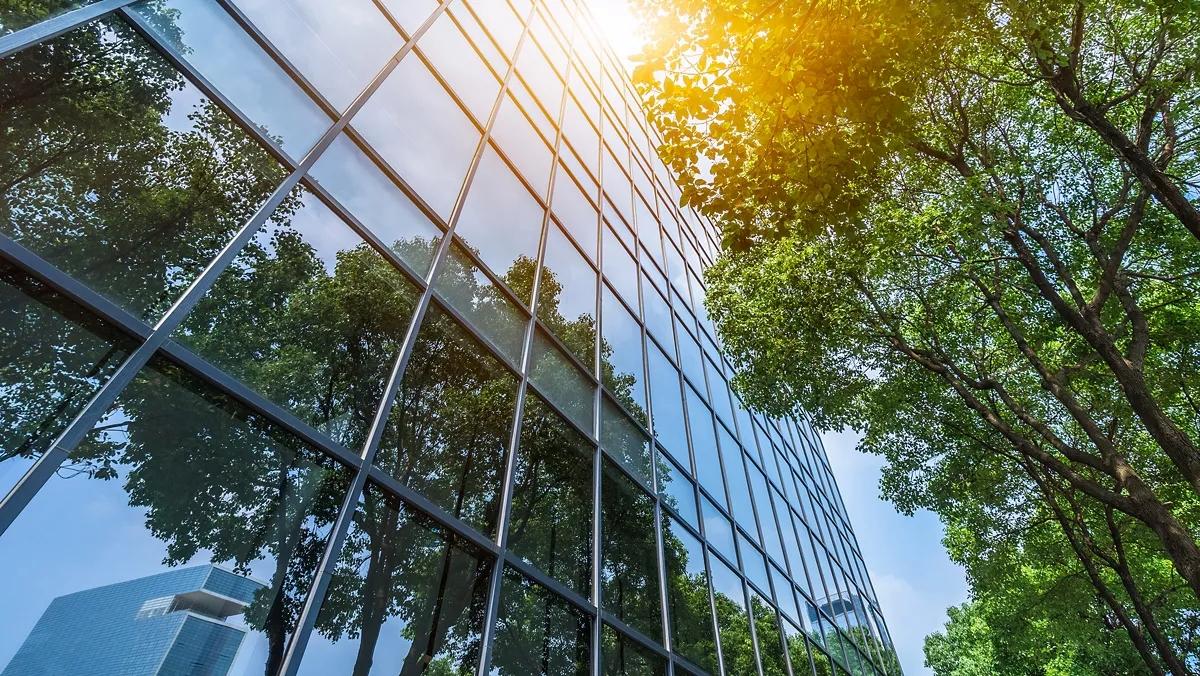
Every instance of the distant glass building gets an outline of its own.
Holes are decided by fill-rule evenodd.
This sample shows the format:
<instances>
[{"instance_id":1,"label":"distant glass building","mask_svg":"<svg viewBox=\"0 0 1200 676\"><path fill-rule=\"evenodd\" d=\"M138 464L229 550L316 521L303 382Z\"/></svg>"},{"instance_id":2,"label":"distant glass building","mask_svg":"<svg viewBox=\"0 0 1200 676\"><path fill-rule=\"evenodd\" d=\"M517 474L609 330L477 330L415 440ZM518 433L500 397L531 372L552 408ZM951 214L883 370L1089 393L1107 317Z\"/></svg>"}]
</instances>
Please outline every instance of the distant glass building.
<instances>
[{"instance_id":1,"label":"distant glass building","mask_svg":"<svg viewBox=\"0 0 1200 676\"><path fill-rule=\"evenodd\" d=\"M146 676L174 674L201 674L217 676L228 674L247 630L227 623L226 618L242 615L263 585L208 564L175 570L64 595L53 600L0 676L85 673L97 676Z\"/></svg>"},{"instance_id":2,"label":"distant glass building","mask_svg":"<svg viewBox=\"0 0 1200 676\"><path fill-rule=\"evenodd\" d=\"M731 371L704 310L703 271L717 253L717 231L681 201L625 75L578 0L31 0L0 4L0 519L0 669L21 670L37 636L69 631L73 643L119 645L104 636L138 620L133 597L171 598L175 612L141 621L192 619L242 632L236 659L228 663L234 633L191 647L189 666L156 673L303 674L716 674L898 674L890 639L819 438L803 417L775 420L747 411L728 386ZM247 597L183 579L230 569L265 582ZM174 605L179 594L230 599L216 611ZM128 608L87 601L126 588ZM101 651L71 671L100 674Z\"/></svg>"}]
</instances>

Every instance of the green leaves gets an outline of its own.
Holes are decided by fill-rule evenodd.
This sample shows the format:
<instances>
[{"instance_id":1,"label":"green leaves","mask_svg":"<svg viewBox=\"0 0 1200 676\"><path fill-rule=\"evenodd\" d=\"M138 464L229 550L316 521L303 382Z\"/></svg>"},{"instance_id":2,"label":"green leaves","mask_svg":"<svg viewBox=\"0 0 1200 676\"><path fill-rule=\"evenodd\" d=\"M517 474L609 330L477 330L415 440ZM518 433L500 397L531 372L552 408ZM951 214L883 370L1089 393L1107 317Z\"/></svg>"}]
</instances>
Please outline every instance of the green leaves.
<instances>
[{"instance_id":1,"label":"green leaves","mask_svg":"<svg viewBox=\"0 0 1200 676\"><path fill-rule=\"evenodd\" d=\"M734 384L750 403L776 414L802 407L824 428L849 426L864 430L863 449L889 459L881 488L901 511L934 510L947 526L947 548L968 571L976 598L972 619L939 644L946 660L937 673L1018 673L1122 673L1149 668L1180 672L1171 657L1195 653L1197 632L1184 619L1200 593L1200 547L1200 481L1187 466L1200 435L1197 401L1200 241L1185 218L1196 202L1195 188L1178 178L1200 174L1194 147L1200 140L1196 74L1200 12L1194 4L1099 0L1078 3L845 1L785 3L643 0L651 15L664 18L636 79L664 136L663 158L684 177L684 198L722 224L725 251L707 274L709 309L740 372ZM1190 196L1190 206L1172 202L1163 180ZM1136 594L1163 599L1153 610L1137 606Z\"/></svg>"}]
</instances>

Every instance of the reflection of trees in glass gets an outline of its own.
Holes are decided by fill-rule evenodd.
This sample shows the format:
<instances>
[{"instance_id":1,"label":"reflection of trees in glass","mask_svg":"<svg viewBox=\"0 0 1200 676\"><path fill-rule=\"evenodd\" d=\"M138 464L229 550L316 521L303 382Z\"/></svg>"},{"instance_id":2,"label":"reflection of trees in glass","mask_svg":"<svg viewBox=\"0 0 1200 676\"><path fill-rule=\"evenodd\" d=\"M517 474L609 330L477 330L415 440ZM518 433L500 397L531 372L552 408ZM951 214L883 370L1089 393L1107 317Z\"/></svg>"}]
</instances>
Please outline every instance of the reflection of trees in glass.
<instances>
[{"instance_id":1,"label":"reflection of trees in glass","mask_svg":"<svg viewBox=\"0 0 1200 676\"><path fill-rule=\"evenodd\" d=\"M514 473L513 495L508 526L507 547L581 595L587 596L591 591L592 500L592 444L555 413L531 391L526 398Z\"/></svg>"},{"instance_id":2,"label":"reflection of trees in glass","mask_svg":"<svg viewBox=\"0 0 1200 676\"><path fill-rule=\"evenodd\" d=\"M752 638L750 632L749 620L744 604L715 589L713 597L720 634L720 644L726 672L730 674L751 674L756 672Z\"/></svg>"},{"instance_id":3,"label":"reflection of trees in glass","mask_svg":"<svg viewBox=\"0 0 1200 676\"><path fill-rule=\"evenodd\" d=\"M751 591L751 614L753 618L756 637L758 642L760 662L764 676L786 676L788 672L785 658L783 652L784 646L775 609L755 593ZM797 670L802 674L803 670Z\"/></svg>"},{"instance_id":4,"label":"reflection of trees in glass","mask_svg":"<svg viewBox=\"0 0 1200 676\"><path fill-rule=\"evenodd\" d=\"M15 458L31 461L40 456L132 348L127 338L43 284L0 260L0 465Z\"/></svg>"},{"instance_id":5,"label":"reflection of trees in glass","mask_svg":"<svg viewBox=\"0 0 1200 676\"><path fill-rule=\"evenodd\" d=\"M449 316L434 306L430 308L421 328L390 415L375 463L393 476L417 490L450 513L484 533L493 533L498 510L504 460L515 407L516 380L508 370Z\"/></svg>"},{"instance_id":6,"label":"reflection of trees in glass","mask_svg":"<svg viewBox=\"0 0 1200 676\"><path fill-rule=\"evenodd\" d=\"M370 487L359 505L316 624L317 631L332 642L345 638L358 640L353 667L346 670L356 676L370 674L373 668L402 676L421 674L473 674L479 659L480 637L492 561L380 490ZM410 644L400 664L376 663L375 655L379 640L396 641L394 624L401 625L397 633Z\"/></svg>"},{"instance_id":7,"label":"reflection of trees in glass","mask_svg":"<svg viewBox=\"0 0 1200 676\"><path fill-rule=\"evenodd\" d=\"M89 3L89 0L24 0L19 2L6 2L0 6L0 36L32 25L45 19L71 10Z\"/></svg>"},{"instance_id":8,"label":"reflection of trees in glass","mask_svg":"<svg viewBox=\"0 0 1200 676\"><path fill-rule=\"evenodd\" d=\"M674 650L710 673L718 673L717 655L711 608L709 602L709 582L699 541L683 530L681 526L665 518L662 531L667 582L668 606Z\"/></svg>"},{"instance_id":9,"label":"reflection of trees in glass","mask_svg":"<svg viewBox=\"0 0 1200 676\"><path fill-rule=\"evenodd\" d=\"M590 645L590 622L582 613L543 587L529 580L511 569L504 572L500 612L497 621L492 656L492 671L499 676L584 676L588 673Z\"/></svg>"},{"instance_id":10,"label":"reflection of trees in glass","mask_svg":"<svg viewBox=\"0 0 1200 676\"><path fill-rule=\"evenodd\" d=\"M121 21L96 22L0 61L0 230L144 319L157 317L256 210L283 177L282 169L247 135Z\"/></svg>"},{"instance_id":11,"label":"reflection of trees in glass","mask_svg":"<svg viewBox=\"0 0 1200 676\"><path fill-rule=\"evenodd\" d=\"M601 606L649 637L662 640L660 594L654 526L654 506L652 498L606 459L601 479Z\"/></svg>"},{"instance_id":12,"label":"reflection of trees in glass","mask_svg":"<svg viewBox=\"0 0 1200 676\"><path fill-rule=\"evenodd\" d=\"M72 454L70 463L79 470L74 476L121 481L131 507L145 509L145 530L166 545L164 566L180 566L200 555L247 575L257 561L273 561L269 584L259 591L245 614L246 623L267 635L266 675L276 673L325 546L326 534L348 487L348 473L316 451L311 450L255 414L212 390L174 365L159 360L133 382L93 432Z\"/></svg>"},{"instance_id":13,"label":"reflection of trees in glass","mask_svg":"<svg viewBox=\"0 0 1200 676\"><path fill-rule=\"evenodd\" d=\"M602 629L601 675L606 676L666 676L666 659L644 648L606 624Z\"/></svg>"},{"instance_id":14,"label":"reflection of trees in glass","mask_svg":"<svg viewBox=\"0 0 1200 676\"><path fill-rule=\"evenodd\" d=\"M202 355L350 448L360 447L380 401L385 384L409 328L417 292L398 270L311 197L281 208L256 241L249 244L188 317L181 330L183 340ZM340 239L344 248L338 251L318 250L311 243ZM316 225L297 229L289 222L303 211L307 219L317 217ZM397 249L426 247L422 241L396 242ZM334 270L327 270L321 258L336 259Z\"/></svg>"}]
</instances>

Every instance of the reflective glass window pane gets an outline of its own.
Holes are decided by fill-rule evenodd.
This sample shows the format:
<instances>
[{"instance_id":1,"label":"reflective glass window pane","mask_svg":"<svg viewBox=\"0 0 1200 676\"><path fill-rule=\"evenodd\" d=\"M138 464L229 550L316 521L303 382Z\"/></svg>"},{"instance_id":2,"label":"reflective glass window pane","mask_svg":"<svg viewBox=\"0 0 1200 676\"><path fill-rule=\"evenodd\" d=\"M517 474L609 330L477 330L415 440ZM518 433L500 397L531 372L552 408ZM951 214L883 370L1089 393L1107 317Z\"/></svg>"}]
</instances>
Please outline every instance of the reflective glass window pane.
<instances>
[{"instance_id":1,"label":"reflective glass window pane","mask_svg":"<svg viewBox=\"0 0 1200 676\"><path fill-rule=\"evenodd\" d=\"M651 484L650 449L650 441L638 428L606 395L602 400L602 409L601 444L608 453L631 472L638 476L647 484Z\"/></svg>"},{"instance_id":2,"label":"reflective glass window pane","mask_svg":"<svg viewBox=\"0 0 1200 676\"><path fill-rule=\"evenodd\" d=\"M648 344L648 359L653 421L654 436L679 463L685 467L690 468L683 406L680 390L679 373L655 345Z\"/></svg>"},{"instance_id":3,"label":"reflective glass window pane","mask_svg":"<svg viewBox=\"0 0 1200 676\"><path fill-rule=\"evenodd\" d=\"M492 272L506 281L510 287L517 291L523 301L529 303L544 211L529 193L490 144L485 151L473 179L455 230L479 256Z\"/></svg>"},{"instance_id":4,"label":"reflective glass window pane","mask_svg":"<svg viewBox=\"0 0 1200 676\"><path fill-rule=\"evenodd\" d=\"M484 63L469 43L450 15L444 13L431 26L418 42L418 48L447 83L449 88L461 99L477 122L482 126L487 120L501 85L495 75Z\"/></svg>"},{"instance_id":5,"label":"reflective glass window pane","mask_svg":"<svg viewBox=\"0 0 1200 676\"><path fill-rule=\"evenodd\" d=\"M647 330L656 338L658 342L671 357L675 358L675 343L672 328L671 312L667 301L653 284L648 282L647 278L643 273L642 278L642 289L644 301L643 308L644 319Z\"/></svg>"},{"instance_id":6,"label":"reflective glass window pane","mask_svg":"<svg viewBox=\"0 0 1200 676\"><path fill-rule=\"evenodd\" d=\"M720 637L721 649L726 672L730 674L751 674L756 673L754 650L749 624L742 580L731 568L715 557L711 557L710 562L712 573L713 594Z\"/></svg>"},{"instance_id":7,"label":"reflective glass window pane","mask_svg":"<svg viewBox=\"0 0 1200 676\"><path fill-rule=\"evenodd\" d=\"M408 329L418 292L398 270L306 190L298 190L273 215L188 316L175 336L201 355L349 448L360 448Z\"/></svg>"},{"instance_id":8,"label":"reflective glass window pane","mask_svg":"<svg viewBox=\"0 0 1200 676\"><path fill-rule=\"evenodd\" d=\"M696 480L723 506L728 504L721 472L721 457L717 447L712 414L692 388L685 386L692 445L692 450L696 468Z\"/></svg>"},{"instance_id":9,"label":"reflective glass window pane","mask_svg":"<svg viewBox=\"0 0 1200 676\"><path fill-rule=\"evenodd\" d=\"M0 231L140 317L149 320L160 316L252 215L283 178L282 167L123 22L101 20L0 60L0 79L12 104L0 109L0 129L6 130L0 158Z\"/></svg>"},{"instance_id":10,"label":"reflective glass window pane","mask_svg":"<svg viewBox=\"0 0 1200 676\"><path fill-rule=\"evenodd\" d=\"M664 455L659 454L658 472L659 492L660 498L663 504L675 510L683 519L687 523L695 529L699 529L698 509L694 485L685 472L672 461Z\"/></svg>"},{"instance_id":11,"label":"reflective glass window pane","mask_svg":"<svg viewBox=\"0 0 1200 676\"><path fill-rule=\"evenodd\" d=\"M519 363L527 320L525 313L480 270L456 242L451 247L434 283L435 288L452 308L464 315L483 335L494 342L501 352L514 364Z\"/></svg>"},{"instance_id":12,"label":"reflective glass window pane","mask_svg":"<svg viewBox=\"0 0 1200 676\"><path fill-rule=\"evenodd\" d=\"M25 2L9 2L0 7L0 37L33 25L45 20L90 4L97 0L33 0Z\"/></svg>"},{"instance_id":13,"label":"reflective glass window pane","mask_svg":"<svg viewBox=\"0 0 1200 676\"><path fill-rule=\"evenodd\" d=\"M752 500L742 460L742 453L738 451L736 446L729 446L724 442L733 440L724 431L721 436L723 449L733 448L728 452L722 454L726 461L725 468L730 492L731 510L736 522L757 541L758 537Z\"/></svg>"},{"instance_id":14,"label":"reflective glass window pane","mask_svg":"<svg viewBox=\"0 0 1200 676\"><path fill-rule=\"evenodd\" d=\"M593 502L592 483L594 446L534 394L526 395L515 468L512 503L509 517L508 548L579 594L587 596L591 591L592 524Z\"/></svg>"},{"instance_id":15,"label":"reflective glass window pane","mask_svg":"<svg viewBox=\"0 0 1200 676\"><path fill-rule=\"evenodd\" d=\"M529 88L518 78L514 77L509 80L509 92L525 111L534 125L543 137L552 142L557 136L557 130L554 122L557 118L558 108L548 109L535 99Z\"/></svg>"},{"instance_id":16,"label":"reflective glass window pane","mask_svg":"<svg viewBox=\"0 0 1200 676\"><path fill-rule=\"evenodd\" d=\"M661 601L657 562L658 558L654 524L654 500L614 465L606 459L603 466L601 481L601 606L632 627L652 638L661 640Z\"/></svg>"},{"instance_id":17,"label":"reflective glass window pane","mask_svg":"<svg viewBox=\"0 0 1200 676\"><path fill-rule=\"evenodd\" d=\"M699 540L676 522L666 517L663 521L662 530L669 616L673 650L712 674L719 673L712 614L709 597L709 582L704 560L703 547Z\"/></svg>"},{"instance_id":18,"label":"reflective glass window pane","mask_svg":"<svg viewBox=\"0 0 1200 676\"><path fill-rule=\"evenodd\" d=\"M0 538L0 574L6 583L6 601L0 613L0 662L10 674L68 674L85 664L89 673L215 673L246 676L274 673L281 664L351 473L170 363L156 362L144 370Z\"/></svg>"},{"instance_id":19,"label":"reflective glass window pane","mask_svg":"<svg viewBox=\"0 0 1200 676\"><path fill-rule=\"evenodd\" d=\"M788 672L786 659L784 655L784 645L779 626L779 619L773 607L759 595L752 591L750 595L750 611L753 618L763 676L787 676Z\"/></svg>"},{"instance_id":20,"label":"reflective glass window pane","mask_svg":"<svg viewBox=\"0 0 1200 676\"><path fill-rule=\"evenodd\" d=\"M732 561L737 560L734 538L734 531L730 521L713 504L708 498L702 495L701 499L702 513L704 524L704 534L707 542Z\"/></svg>"},{"instance_id":21,"label":"reflective glass window pane","mask_svg":"<svg viewBox=\"0 0 1200 676\"><path fill-rule=\"evenodd\" d=\"M603 267L604 275L629 306L635 309L635 315L639 305L638 282L638 268L635 260L628 250L623 247L611 229L607 227L603 231Z\"/></svg>"},{"instance_id":22,"label":"reflective glass window pane","mask_svg":"<svg viewBox=\"0 0 1200 676\"><path fill-rule=\"evenodd\" d=\"M321 0L233 0L236 4L283 54L338 110L344 110L402 45L401 37L370 0L348 0L332 3Z\"/></svg>"},{"instance_id":23,"label":"reflective glass window pane","mask_svg":"<svg viewBox=\"0 0 1200 676\"><path fill-rule=\"evenodd\" d=\"M734 426L734 414L730 399L730 391L728 383L721 374L719 369L706 358L703 362L711 391L711 402L716 415L732 430Z\"/></svg>"},{"instance_id":24,"label":"reflective glass window pane","mask_svg":"<svg viewBox=\"0 0 1200 676\"><path fill-rule=\"evenodd\" d=\"M313 676L337 673L440 674L473 673L478 664L482 626L493 560L435 524L383 490L369 485L357 508L306 649L299 673Z\"/></svg>"},{"instance_id":25,"label":"reflective glass window pane","mask_svg":"<svg viewBox=\"0 0 1200 676\"><path fill-rule=\"evenodd\" d=\"M770 566L770 575L776 601L781 613L795 621L799 621L800 616L793 585L785 578L785 574L778 567Z\"/></svg>"},{"instance_id":26,"label":"reflective glass window pane","mask_svg":"<svg viewBox=\"0 0 1200 676\"><path fill-rule=\"evenodd\" d=\"M756 467L750 464L747 468L752 493L755 497L757 510L764 535L764 545L775 559L781 564L785 563L782 548L782 543L775 525L771 500L772 492L768 487L763 473Z\"/></svg>"},{"instance_id":27,"label":"reflective glass window pane","mask_svg":"<svg viewBox=\"0 0 1200 676\"><path fill-rule=\"evenodd\" d=\"M94 394L134 348L132 341L49 287L0 260L0 495L4 494L49 447Z\"/></svg>"},{"instance_id":28,"label":"reflective glass window pane","mask_svg":"<svg viewBox=\"0 0 1200 676\"><path fill-rule=\"evenodd\" d=\"M573 96L567 99L562 122L565 138L584 163L593 176L597 176L599 169L599 136L592 124L587 120ZM592 98L584 93L585 98ZM581 90L576 85L575 90Z\"/></svg>"},{"instance_id":29,"label":"reflective glass window pane","mask_svg":"<svg viewBox=\"0 0 1200 676\"><path fill-rule=\"evenodd\" d=\"M514 415L516 382L512 374L451 318L434 306L426 314L388 421L374 464L421 493L439 506L483 533L492 533L497 515L505 452Z\"/></svg>"},{"instance_id":30,"label":"reflective glass window pane","mask_svg":"<svg viewBox=\"0 0 1200 676\"><path fill-rule=\"evenodd\" d=\"M770 586L764 554L755 545L751 544L741 531L738 531L738 539L740 552L742 556L742 569L747 578L760 589L769 592Z\"/></svg>"},{"instance_id":31,"label":"reflective glass window pane","mask_svg":"<svg viewBox=\"0 0 1200 676\"><path fill-rule=\"evenodd\" d=\"M632 216L633 190L628 178L621 168L621 164L615 157L610 147L606 145L602 157L603 189L609 197L623 220L627 223L633 224ZM606 124L606 137L609 125Z\"/></svg>"},{"instance_id":32,"label":"reflective glass window pane","mask_svg":"<svg viewBox=\"0 0 1200 676\"><path fill-rule=\"evenodd\" d=\"M621 634L606 623L602 630L602 643L601 672L602 676L666 676L667 670L666 659Z\"/></svg>"},{"instance_id":33,"label":"reflective glass window pane","mask_svg":"<svg viewBox=\"0 0 1200 676\"><path fill-rule=\"evenodd\" d=\"M803 631L790 622L785 621L783 624L784 638L793 673L802 675L812 673L814 666L810 663L808 642Z\"/></svg>"},{"instance_id":34,"label":"reflective glass window pane","mask_svg":"<svg viewBox=\"0 0 1200 676\"><path fill-rule=\"evenodd\" d=\"M507 2L493 2L486 0L477 0L470 3L471 9L479 16L482 23L492 37L500 46L506 55L511 55L515 49L523 29L523 21L512 9Z\"/></svg>"},{"instance_id":35,"label":"reflective glass window pane","mask_svg":"<svg viewBox=\"0 0 1200 676\"><path fill-rule=\"evenodd\" d=\"M353 126L406 183L443 219L447 219L460 190L481 134L420 59L411 54L405 57L354 117Z\"/></svg>"},{"instance_id":36,"label":"reflective glass window pane","mask_svg":"<svg viewBox=\"0 0 1200 676\"><path fill-rule=\"evenodd\" d=\"M600 349L601 378L607 388L644 425L648 424L643 358L644 354L641 327L606 284L602 289L602 339Z\"/></svg>"},{"instance_id":37,"label":"reflective glass window pane","mask_svg":"<svg viewBox=\"0 0 1200 676\"><path fill-rule=\"evenodd\" d=\"M570 234L576 243L590 260L595 260L599 214L575 178L560 163L556 178L553 193L552 210L559 221ZM593 194L595 185L591 184ZM585 185L591 182L586 180Z\"/></svg>"},{"instance_id":38,"label":"reflective glass window pane","mask_svg":"<svg viewBox=\"0 0 1200 676\"><path fill-rule=\"evenodd\" d=\"M134 9L160 38L177 49L196 70L295 159L300 159L332 122L313 101L234 20L220 5L209 0L170 0L162 3L154 2L136 4Z\"/></svg>"},{"instance_id":39,"label":"reflective glass window pane","mask_svg":"<svg viewBox=\"0 0 1200 676\"><path fill-rule=\"evenodd\" d=\"M433 12L438 6L438 0L382 0L382 4L408 34L412 35Z\"/></svg>"},{"instance_id":40,"label":"reflective glass window pane","mask_svg":"<svg viewBox=\"0 0 1200 676\"><path fill-rule=\"evenodd\" d=\"M593 431L593 412L595 388L585 375L539 330L535 335L532 348L530 382L552 402L565 412L573 422L588 433Z\"/></svg>"},{"instance_id":41,"label":"reflective glass window pane","mask_svg":"<svg viewBox=\"0 0 1200 676\"><path fill-rule=\"evenodd\" d=\"M678 344L681 364L683 371L690 382L703 389L705 383L700 348L692 334L685 330L678 330Z\"/></svg>"},{"instance_id":42,"label":"reflective glass window pane","mask_svg":"<svg viewBox=\"0 0 1200 676\"><path fill-rule=\"evenodd\" d=\"M787 559L784 553L784 547L785 543L776 527L776 520L773 514L780 514L781 521L787 510L786 503L780 494L772 488L768 493L759 498L760 502L765 503L762 508L758 510L761 526L764 532L764 545L770 557L781 566L787 566Z\"/></svg>"},{"instance_id":43,"label":"reflective glass window pane","mask_svg":"<svg viewBox=\"0 0 1200 676\"><path fill-rule=\"evenodd\" d=\"M511 161L538 197L544 198L549 182L552 165L552 152L550 148L509 93L502 102L491 130L491 138Z\"/></svg>"},{"instance_id":44,"label":"reflective glass window pane","mask_svg":"<svg viewBox=\"0 0 1200 676\"><path fill-rule=\"evenodd\" d=\"M577 358L584 365L590 370L594 368L596 333L596 304L597 276L595 271L557 226L552 223L547 229L542 274L538 292L537 313L539 317Z\"/></svg>"},{"instance_id":45,"label":"reflective glass window pane","mask_svg":"<svg viewBox=\"0 0 1200 676\"><path fill-rule=\"evenodd\" d=\"M499 615L495 630L495 640L492 651L492 676L587 676L590 662L591 629L589 620L578 610L547 589L509 568L504 572Z\"/></svg>"},{"instance_id":46,"label":"reflective glass window pane","mask_svg":"<svg viewBox=\"0 0 1200 676\"><path fill-rule=\"evenodd\" d=\"M461 3L450 3L447 7L447 13L454 17L458 22L460 27L496 74L501 76L508 71L508 57L502 54L500 49L496 44L485 32L484 28L465 2ZM390 0L397 3L403 2L406 0Z\"/></svg>"},{"instance_id":47,"label":"reflective glass window pane","mask_svg":"<svg viewBox=\"0 0 1200 676\"><path fill-rule=\"evenodd\" d=\"M535 40L528 40L522 47L516 61L517 72L546 111L556 120L563 89L563 84ZM543 33L542 40L548 39Z\"/></svg>"},{"instance_id":48,"label":"reflective glass window pane","mask_svg":"<svg viewBox=\"0 0 1200 676\"><path fill-rule=\"evenodd\" d=\"M426 273L442 233L426 216L349 137L343 134L338 136L320 157L309 174L338 201L355 218L387 245L419 275Z\"/></svg>"}]
</instances>

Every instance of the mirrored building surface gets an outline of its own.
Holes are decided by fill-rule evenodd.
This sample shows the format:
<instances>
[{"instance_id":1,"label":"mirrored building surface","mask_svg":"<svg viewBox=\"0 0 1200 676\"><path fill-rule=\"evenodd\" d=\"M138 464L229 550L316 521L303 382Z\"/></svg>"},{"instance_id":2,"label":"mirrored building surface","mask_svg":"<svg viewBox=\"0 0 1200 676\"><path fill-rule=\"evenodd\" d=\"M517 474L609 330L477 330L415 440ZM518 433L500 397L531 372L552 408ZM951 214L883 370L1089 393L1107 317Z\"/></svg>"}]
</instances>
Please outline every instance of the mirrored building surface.
<instances>
[{"instance_id":1,"label":"mirrored building surface","mask_svg":"<svg viewBox=\"0 0 1200 676\"><path fill-rule=\"evenodd\" d=\"M900 673L890 638L818 436L803 418L771 419L747 410L728 386L732 374L704 309L703 271L716 254L716 230L680 202L631 87L584 3L573 0L36 0L0 4L0 525L0 674L48 674L73 661L79 674L593 674L868 675Z\"/></svg>"}]
</instances>

